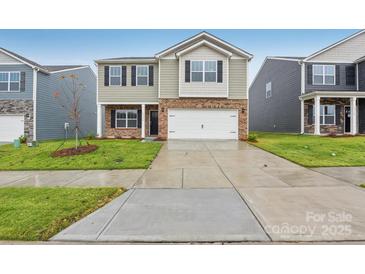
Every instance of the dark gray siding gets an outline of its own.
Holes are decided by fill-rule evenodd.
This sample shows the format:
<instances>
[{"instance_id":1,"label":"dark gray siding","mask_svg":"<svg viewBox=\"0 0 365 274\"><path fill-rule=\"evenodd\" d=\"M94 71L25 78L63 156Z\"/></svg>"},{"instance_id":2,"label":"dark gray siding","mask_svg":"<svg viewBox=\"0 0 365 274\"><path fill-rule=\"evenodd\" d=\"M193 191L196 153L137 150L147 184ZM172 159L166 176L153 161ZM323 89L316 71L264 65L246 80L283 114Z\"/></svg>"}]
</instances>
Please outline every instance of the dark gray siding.
<instances>
[{"instance_id":1,"label":"dark gray siding","mask_svg":"<svg viewBox=\"0 0 365 274\"><path fill-rule=\"evenodd\" d=\"M356 91L356 84L351 86L347 85L346 84L346 66L352 65L354 64L335 64L335 63L332 65L336 65L339 67L339 71L340 81L338 85L312 85L308 84L307 77L307 67L311 64L306 64L305 83L306 88L306 92L319 91L324 91L322 90L329 91ZM314 63L310 65L317 64L323 64L321 63Z\"/></svg>"},{"instance_id":2,"label":"dark gray siding","mask_svg":"<svg viewBox=\"0 0 365 274\"><path fill-rule=\"evenodd\" d=\"M365 91L365 61L360 63L359 63L358 67L359 83L359 90L364 91Z\"/></svg>"},{"instance_id":3,"label":"dark gray siding","mask_svg":"<svg viewBox=\"0 0 365 274\"><path fill-rule=\"evenodd\" d=\"M86 90L82 92L80 103L81 117L81 134L84 135L91 134L96 135L96 77L89 68L81 69L56 73L47 76L40 73L38 75L37 111L37 136L38 140L51 139L62 139L64 136L64 123L68 121L71 125L71 122L66 111L61 105L60 101L53 97L54 92L58 91L62 94L66 89L62 88L60 77L64 75L74 74L78 76L80 82L86 86ZM62 97L69 105L71 101Z\"/></svg>"},{"instance_id":4,"label":"dark gray siding","mask_svg":"<svg viewBox=\"0 0 365 274\"><path fill-rule=\"evenodd\" d=\"M33 92L32 93L33 87L33 69L26 65L21 64L17 65L0 65L0 71L10 72L13 71L25 72L25 91L23 92L0 92L0 100L12 100L16 99L31 100Z\"/></svg>"},{"instance_id":5,"label":"dark gray siding","mask_svg":"<svg viewBox=\"0 0 365 274\"><path fill-rule=\"evenodd\" d=\"M300 89L301 83L300 79L301 75L300 65L295 61L291 61L268 59L263 66L261 70L252 84L249 91L249 124L250 130L256 131L287 132L300 132L300 102L299 97L301 93ZM272 82L272 97L266 99L266 83Z\"/></svg>"}]
</instances>

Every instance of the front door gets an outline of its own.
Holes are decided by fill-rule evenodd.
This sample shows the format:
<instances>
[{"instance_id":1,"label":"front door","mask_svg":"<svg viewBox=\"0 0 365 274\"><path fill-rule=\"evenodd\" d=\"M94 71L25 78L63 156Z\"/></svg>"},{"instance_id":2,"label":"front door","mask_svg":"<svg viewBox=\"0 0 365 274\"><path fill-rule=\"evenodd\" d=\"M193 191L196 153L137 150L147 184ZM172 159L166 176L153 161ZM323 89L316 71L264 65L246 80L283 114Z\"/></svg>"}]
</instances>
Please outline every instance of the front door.
<instances>
[{"instance_id":1,"label":"front door","mask_svg":"<svg viewBox=\"0 0 365 274\"><path fill-rule=\"evenodd\" d=\"M345 133L350 133L351 131L351 110L350 106L345 106L345 122L344 120L345 126Z\"/></svg>"},{"instance_id":2,"label":"front door","mask_svg":"<svg viewBox=\"0 0 365 274\"><path fill-rule=\"evenodd\" d=\"M150 111L150 135L158 135L158 111Z\"/></svg>"}]
</instances>

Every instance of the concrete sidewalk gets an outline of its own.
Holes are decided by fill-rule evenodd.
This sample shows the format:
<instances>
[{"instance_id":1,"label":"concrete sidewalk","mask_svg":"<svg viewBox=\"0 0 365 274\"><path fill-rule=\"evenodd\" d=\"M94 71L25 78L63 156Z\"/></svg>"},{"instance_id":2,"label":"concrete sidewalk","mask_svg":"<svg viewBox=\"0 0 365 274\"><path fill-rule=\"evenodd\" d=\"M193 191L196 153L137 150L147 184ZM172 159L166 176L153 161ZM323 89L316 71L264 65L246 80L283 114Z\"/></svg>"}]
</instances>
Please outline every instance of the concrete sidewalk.
<instances>
[{"instance_id":1,"label":"concrete sidewalk","mask_svg":"<svg viewBox=\"0 0 365 274\"><path fill-rule=\"evenodd\" d=\"M358 185L365 184L365 167L324 167L322 168L315 168L311 169L314 170L325 175L356 185Z\"/></svg>"},{"instance_id":2,"label":"concrete sidewalk","mask_svg":"<svg viewBox=\"0 0 365 274\"><path fill-rule=\"evenodd\" d=\"M129 190L141 177L145 170L90 170L86 171L82 170L69 170L67 171L0 171L0 187L20 187L24 186L45 187L65 186L70 187L122 187Z\"/></svg>"}]
</instances>

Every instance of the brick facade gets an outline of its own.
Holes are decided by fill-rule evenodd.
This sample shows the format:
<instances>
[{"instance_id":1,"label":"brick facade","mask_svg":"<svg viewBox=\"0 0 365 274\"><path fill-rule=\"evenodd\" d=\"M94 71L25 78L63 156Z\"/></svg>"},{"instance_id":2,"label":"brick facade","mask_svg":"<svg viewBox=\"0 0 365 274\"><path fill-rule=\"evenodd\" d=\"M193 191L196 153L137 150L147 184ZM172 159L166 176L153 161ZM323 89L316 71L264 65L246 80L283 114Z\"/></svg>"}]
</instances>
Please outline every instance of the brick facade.
<instances>
[{"instance_id":1,"label":"brick facade","mask_svg":"<svg viewBox=\"0 0 365 274\"><path fill-rule=\"evenodd\" d=\"M33 101L31 100L0 100L0 115L24 115L24 133L27 138L28 142L33 140Z\"/></svg>"},{"instance_id":2,"label":"brick facade","mask_svg":"<svg viewBox=\"0 0 365 274\"><path fill-rule=\"evenodd\" d=\"M320 130L321 134L329 134L333 133L340 134L344 134L344 129L345 123L344 119L345 117L345 106L350 105L350 100L347 98L321 98L321 100L320 104L323 105L340 105L340 111L341 109L339 123L334 125L322 125L320 126ZM312 99L304 102L304 131L305 133L314 134L314 120L312 125L308 124L308 107L309 105L313 105L313 113L314 111L314 100ZM338 113L336 113L337 117ZM336 116L335 119L336 121Z\"/></svg>"},{"instance_id":3,"label":"brick facade","mask_svg":"<svg viewBox=\"0 0 365 274\"><path fill-rule=\"evenodd\" d=\"M238 109L239 117L239 140L246 140L248 131L247 124L247 100L245 99L240 100L226 99L199 99L188 98L184 99L180 98L181 99L160 99L159 104L159 138L163 139L167 139L168 135L168 108L182 108L199 109L203 108L214 109L218 108L225 109Z\"/></svg>"},{"instance_id":4,"label":"brick facade","mask_svg":"<svg viewBox=\"0 0 365 274\"><path fill-rule=\"evenodd\" d=\"M141 138L141 128L111 128L111 110L133 109L140 110L142 105L107 105L105 108L105 128L104 137L111 138ZM158 105L146 105L145 110L145 136L149 136L149 114L150 110L158 110Z\"/></svg>"}]
</instances>

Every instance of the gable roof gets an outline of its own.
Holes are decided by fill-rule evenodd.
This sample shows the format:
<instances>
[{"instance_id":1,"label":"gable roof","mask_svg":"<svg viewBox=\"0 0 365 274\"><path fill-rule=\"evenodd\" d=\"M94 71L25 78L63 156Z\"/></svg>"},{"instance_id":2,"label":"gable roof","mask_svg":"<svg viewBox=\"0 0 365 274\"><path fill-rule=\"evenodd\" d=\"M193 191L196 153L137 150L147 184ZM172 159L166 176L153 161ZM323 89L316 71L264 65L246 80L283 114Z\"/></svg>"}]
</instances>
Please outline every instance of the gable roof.
<instances>
[{"instance_id":1,"label":"gable roof","mask_svg":"<svg viewBox=\"0 0 365 274\"><path fill-rule=\"evenodd\" d=\"M365 30L360 30L362 31L359 31L350 36L343 39L329 46L314 53L307 57L303 60L305 62L319 55L320 54L325 52L329 50L354 38L364 33L365 33Z\"/></svg>"},{"instance_id":2,"label":"gable roof","mask_svg":"<svg viewBox=\"0 0 365 274\"><path fill-rule=\"evenodd\" d=\"M41 71L48 74L49 73L55 72L63 70L73 69L77 68L88 67L85 65L49 65L47 66L41 65L18 54L4 48L0 47L0 51L17 60L33 68L37 68Z\"/></svg>"},{"instance_id":3,"label":"gable roof","mask_svg":"<svg viewBox=\"0 0 365 274\"><path fill-rule=\"evenodd\" d=\"M199 42L202 40L206 40L219 47L222 47L230 50L236 53L237 54L247 58L250 60L253 58L253 55L244 50L233 45L209 33L205 31L203 31L170 47L162 51L155 54L155 58L159 58L170 53L172 53L183 49L191 46L197 42Z\"/></svg>"}]
</instances>

